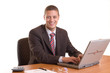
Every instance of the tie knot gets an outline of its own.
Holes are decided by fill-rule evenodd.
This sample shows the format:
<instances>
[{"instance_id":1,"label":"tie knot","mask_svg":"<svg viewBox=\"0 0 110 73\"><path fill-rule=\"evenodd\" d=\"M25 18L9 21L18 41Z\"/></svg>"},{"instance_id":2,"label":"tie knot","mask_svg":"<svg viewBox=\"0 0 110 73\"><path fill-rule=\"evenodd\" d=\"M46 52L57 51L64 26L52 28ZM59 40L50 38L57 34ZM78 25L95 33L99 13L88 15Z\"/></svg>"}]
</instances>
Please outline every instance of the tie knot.
<instances>
[{"instance_id":1,"label":"tie knot","mask_svg":"<svg viewBox=\"0 0 110 73\"><path fill-rule=\"evenodd\" d=\"M55 33L51 33L50 36L53 37L55 36Z\"/></svg>"}]
</instances>

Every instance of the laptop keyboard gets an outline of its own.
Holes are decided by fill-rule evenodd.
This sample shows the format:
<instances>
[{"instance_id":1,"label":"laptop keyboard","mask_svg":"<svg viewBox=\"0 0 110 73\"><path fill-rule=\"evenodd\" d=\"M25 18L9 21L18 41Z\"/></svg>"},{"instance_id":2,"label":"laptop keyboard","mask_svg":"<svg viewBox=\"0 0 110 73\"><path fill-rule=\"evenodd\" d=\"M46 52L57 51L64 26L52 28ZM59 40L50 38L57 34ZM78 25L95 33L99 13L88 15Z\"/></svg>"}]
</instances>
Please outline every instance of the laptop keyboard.
<instances>
[{"instance_id":1,"label":"laptop keyboard","mask_svg":"<svg viewBox=\"0 0 110 73\"><path fill-rule=\"evenodd\" d=\"M77 65L79 65L71 62L69 62L67 64Z\"/></svg>"},{"instance_id":2,"label":"laptop keyboard","mask_svg":"<svg viewBox=\"0 0 110 73\"><path fill-rule=\"evenodd\" d=\"M77 65L73 63L69 62L70 63L58 63L58 65L69 67L74 68L78 68L78 63Z\"/></svg>"}]
</instances>

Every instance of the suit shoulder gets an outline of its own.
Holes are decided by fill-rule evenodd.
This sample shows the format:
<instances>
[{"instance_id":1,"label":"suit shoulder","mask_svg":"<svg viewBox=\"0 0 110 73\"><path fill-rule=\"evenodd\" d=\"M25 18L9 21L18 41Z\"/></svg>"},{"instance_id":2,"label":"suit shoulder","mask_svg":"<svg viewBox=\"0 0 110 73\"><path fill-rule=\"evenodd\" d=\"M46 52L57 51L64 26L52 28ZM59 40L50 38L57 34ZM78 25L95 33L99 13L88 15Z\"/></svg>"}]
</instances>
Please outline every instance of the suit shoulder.
<instances>
[{"instance_id":1,"label":"suit shoulder","mask_svg":"<svg viewBox=\"0 0 110 73\"><path fill-rule=\"evenodd\" d=\"M63 32L67 33L67 31L66 30L59 27L56 28L61 32Z\"/></svg>"},{"instance_id":2,"label":"suit shoulder","mask_svg":"<svg viewBox=\"0 0 110 73\"><path fill-rule=\"evenodd\" d=\"M33 33L31 32L35 33L39 33L42 29L42 27L46 27L44 25L40 25L40 26L34 28L30 30L30 33Z\"/></svg>"}]
</instances>

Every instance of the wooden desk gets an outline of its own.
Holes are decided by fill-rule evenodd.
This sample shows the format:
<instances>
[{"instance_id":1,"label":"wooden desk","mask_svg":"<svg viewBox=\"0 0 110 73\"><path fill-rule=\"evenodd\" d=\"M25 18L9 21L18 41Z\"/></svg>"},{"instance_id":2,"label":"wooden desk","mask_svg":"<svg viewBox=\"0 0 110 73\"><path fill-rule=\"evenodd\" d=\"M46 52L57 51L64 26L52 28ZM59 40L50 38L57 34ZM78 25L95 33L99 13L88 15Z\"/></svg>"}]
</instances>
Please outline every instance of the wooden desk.
<instances>
[{"instance_id":1,"label":"wooden desk","mask_svg":"<svg viewBox=\"0 0 110 73\"><path fill-rule=\"evenodd\" d=\"M100 63L91 67L86 68L78 70L79 69L67 68L68 69L68 73L110 73L110 56L103 56L101 60L100 59ZM51 70L53 69L57 71L57 68L64 68L64 67L56 65L48 64L34 64L32 65L26 65L22 66L26 69L24 70L30 70L40 68L38 67L45 68ZM27 73L25 72L11 72L14 73Z\"/></svg>"}]
</instances>

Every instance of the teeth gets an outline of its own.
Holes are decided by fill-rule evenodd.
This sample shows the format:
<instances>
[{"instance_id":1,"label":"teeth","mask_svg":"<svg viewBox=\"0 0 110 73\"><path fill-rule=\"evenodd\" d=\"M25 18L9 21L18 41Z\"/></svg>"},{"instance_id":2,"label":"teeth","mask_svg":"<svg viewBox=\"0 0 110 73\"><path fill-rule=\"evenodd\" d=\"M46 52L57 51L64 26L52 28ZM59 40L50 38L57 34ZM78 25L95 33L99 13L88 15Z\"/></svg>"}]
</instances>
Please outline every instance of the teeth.
<instances>
[{"instance_id":1,"label":"teeth","mask_svg":"<svg viewBox=\"0 0 110 73\"><path fill-rule=\"evenodd\" d=\"M51 23L49 24L53 24L55 23Z\"/></svg>"},{"instance_id":2,"label":"teeth","mask_svg":"<svg viewBox=\"0 0 110 73\"><path fill-rule=\"evenodd\" d=\"M55 23L51 23L49 24L53 24Z\"/></svg>"},{"instance_id":3,"label":"teeth","mask_svg":"<svg viewBox=\"0 0 110 73\"><path fill-rule=\"evenodd\" d=\"M50 24L54 24L56 22L50 22Z\"/></svg>"}]
</instances>

